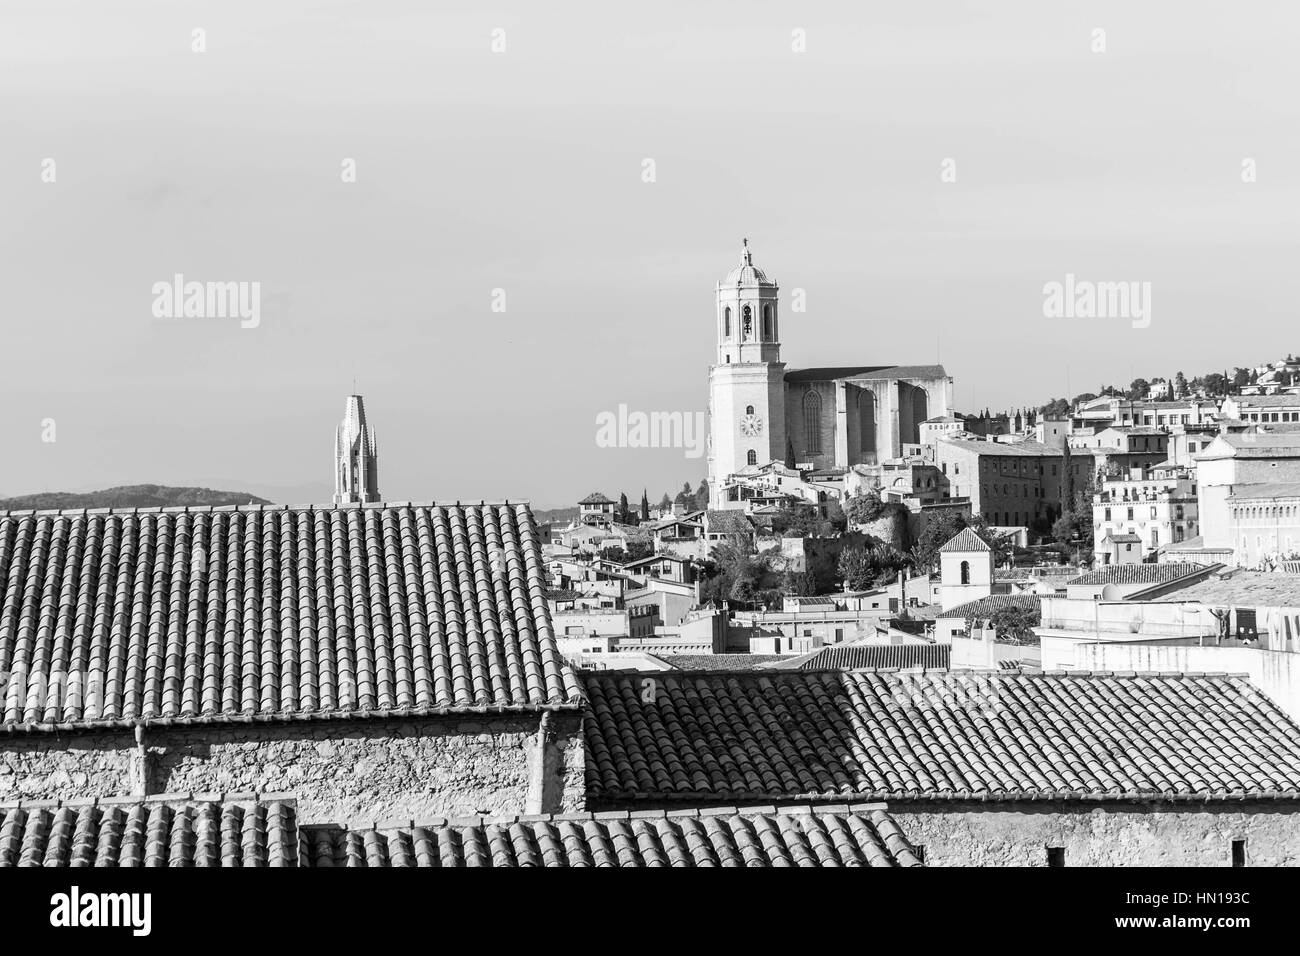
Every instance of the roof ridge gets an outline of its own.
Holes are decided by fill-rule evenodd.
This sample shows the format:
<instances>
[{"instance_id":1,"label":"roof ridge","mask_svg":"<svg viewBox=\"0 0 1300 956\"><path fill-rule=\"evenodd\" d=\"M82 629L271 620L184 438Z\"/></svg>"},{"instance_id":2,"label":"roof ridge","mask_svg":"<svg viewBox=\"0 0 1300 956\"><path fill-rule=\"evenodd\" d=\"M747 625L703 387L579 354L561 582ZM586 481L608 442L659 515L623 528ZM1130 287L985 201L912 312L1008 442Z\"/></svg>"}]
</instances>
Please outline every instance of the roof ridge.
<instances>
[{"instance_id":1,"label":"roof ridge","mask_svg":"<svg viewBox=\"0 0 1300 956\"><path fill-rule=\"evenodd\" d=\"M274 791L199 791L185 792L180 791L149 795L120 795L66 798L0 800L0 810L43 808L51 809L80 808L98 806L128 806L146 804L150 805L176 803L251 803L262 804L277 803L297 806L298 798L296 794Z\"/></svg>"},{"instance_id":2,"label":"roof ridge","mask_svg":"<svg viewBox=\"0 0 1300 956\"><path fill-rule=\"evenodd\" d=\"M686 819L723 816L795 815L800 814L821 815L889 811L885 801L862 802L817 804L812 802L783 804L700 806L676 809L631 809L596 811L570 811L555 813L486 815L472 815L460 817L435 817L418 820L357 819L327 824L303 824L308 827L332 827L355 831L475 826L503 826L522 823L544 823L589 822L601 820Z\"/></svg>"}]
</instances>

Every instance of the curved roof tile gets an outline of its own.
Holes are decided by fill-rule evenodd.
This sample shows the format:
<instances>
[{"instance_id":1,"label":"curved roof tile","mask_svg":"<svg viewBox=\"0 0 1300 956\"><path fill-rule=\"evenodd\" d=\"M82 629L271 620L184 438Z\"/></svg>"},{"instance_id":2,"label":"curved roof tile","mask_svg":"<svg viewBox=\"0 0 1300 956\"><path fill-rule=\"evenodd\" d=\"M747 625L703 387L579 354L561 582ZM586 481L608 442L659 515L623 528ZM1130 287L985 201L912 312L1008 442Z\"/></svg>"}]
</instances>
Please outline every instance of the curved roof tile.
<instances>
[{"instance_id":1,"label":"curved roof tile","mask_svg":"<svg viewBox=\"0 0 1300 956\"><path fill-rule=\"evenodd\" d=\"M577 681L554 645L539 538L527 504L444 505L0 513L0 671L9 674L0 702L0 725L36 727L168 720L203 721L253 716L286 718L572 705L581 697Z\"/></svg>"}]
</instances>

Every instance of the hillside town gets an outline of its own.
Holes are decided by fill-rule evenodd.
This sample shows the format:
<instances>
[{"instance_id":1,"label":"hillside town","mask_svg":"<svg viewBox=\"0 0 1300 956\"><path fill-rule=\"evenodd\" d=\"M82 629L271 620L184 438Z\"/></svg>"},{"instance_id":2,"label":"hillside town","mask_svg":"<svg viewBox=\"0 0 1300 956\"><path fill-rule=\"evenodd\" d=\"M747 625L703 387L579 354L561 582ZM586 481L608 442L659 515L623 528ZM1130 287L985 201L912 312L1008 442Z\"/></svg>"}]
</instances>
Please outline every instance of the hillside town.
<instances>
[{"instance_id":1,"label":"hillside town","mask_svg":"<svg viewBox=\"0 0 1300 956\"><path fill-rule=\"evenodd\" d=\"M362 395L348 395L332 444L334 499L328 503L79 508L0 511L0 866L1072 866L1279 865L1300 859L1300 362L1290 358L1235 375L1158 381L999 414L959 412L943 366L893 364L787 369L780 351L780 292L743 244L739 263L715 287L717 350L709 374L708 478L670 497L588 489L567 520L538 521L527 501L404 502L382 497L376 430Z\"/></svg>"}]
</instances>

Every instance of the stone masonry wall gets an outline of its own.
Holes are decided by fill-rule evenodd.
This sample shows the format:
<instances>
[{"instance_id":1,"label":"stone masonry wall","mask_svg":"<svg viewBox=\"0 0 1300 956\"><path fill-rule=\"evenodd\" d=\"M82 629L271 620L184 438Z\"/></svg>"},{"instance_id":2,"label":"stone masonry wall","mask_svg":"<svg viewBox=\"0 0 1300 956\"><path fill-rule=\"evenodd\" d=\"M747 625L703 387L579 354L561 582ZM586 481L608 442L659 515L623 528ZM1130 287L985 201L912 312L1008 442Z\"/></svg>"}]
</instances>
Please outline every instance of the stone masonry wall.
<instances>
[{"instance_id":1,"label":"stone masonry wall","mask_svg":"<svg viewBox=\"0 0 1300 956\"><path fill-rule=\"evenodd\" d=\"M276 725L223 724L194 728L147 728L143 734L143 773L148 793L259 791L290 794L298 798L301 823L310 824L364 820L425 820L443 816L501 815L581 810L584 802L584 762L580 714L551 713L545 760L535 760L540 714L389 720L326 721ZM123 732L15 735L0 739L0 802L17 799L65 799L130 795L132 762L140 765L133 731Z\"/></svg>"},{"instance_id":2,"label":"stone masonry wall","mask_svg":"<svg viewBox=\"0 0 1300 956\"><path fill-rule=\"evenodd\" d=\"M912 843L923 847L926 866L1046 866L1047 847L1063 847L1066 866L1230 866L1233 840L1246 840L1246 862L1253 866L1300 865L1300 808L1278 803L1198 805L1120 805L1070 810L1009 804L1005 810L987 803L967 808L890 804L890 811Z\"/></svg>"}]
</instances>

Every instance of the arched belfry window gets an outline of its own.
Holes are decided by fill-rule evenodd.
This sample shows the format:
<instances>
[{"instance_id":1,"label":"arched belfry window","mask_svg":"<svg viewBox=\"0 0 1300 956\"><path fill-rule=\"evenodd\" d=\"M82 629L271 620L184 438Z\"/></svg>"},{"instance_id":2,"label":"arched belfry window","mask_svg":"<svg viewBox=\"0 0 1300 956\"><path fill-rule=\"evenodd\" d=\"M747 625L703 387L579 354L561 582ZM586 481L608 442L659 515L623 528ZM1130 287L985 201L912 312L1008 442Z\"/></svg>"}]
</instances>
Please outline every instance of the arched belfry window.
<instances>
[{"instance_id":1,"label":"arched belfry window","mask_svg":"<svg viewBox=\"0 0 1300 956\"><path fill-rule=\"evenodd\" d=\"M754 406L749 405L746 406L746 410L745 415L754 415Z\"/></svg>"},{"instance_id":2,"label":"arched belfry window","mask_svg":"<svg viewBox=\"0 0 1300 956\"><path fill-rule=\"evenodd\" d=\"M724 309L724 338L730 338L731 334L731 324L732 314L731 309L729 306Z\"/></svg>"},{"instance_id":3,"label":"arched belfry window","mask_svg":"<svg viewBox=\"0 0 1300 956\"><path fill-rule=\"evenodd\" d=\"M803 403L803 414L805 449L808 454L821 454L821 399L817 392L810 390L804 394Z\"/></svg>"},{"instance_id":4,"label":"arched belfry window","mask_svg":"<svg viewBox=\"0 0 1300 956\"><path fill-rule=\"evenodd\" d=\"M771 304L765 304L763 307L763 340L770 341L774 340L773 323L773 310Z\"/></svg>"},{"instance_id":5,"label":"arched belfry window","mask_svg":"<svg viewBox=\"0 0 1300 956\"><path fill-rule=\"evenodd\" d=\"M746 341L752 338L753 330L753 323L752 310L750 305L746 304L742 309L742 325L743 337Z\"/></svg>"},{"instance_id":6,"label":"arched belfry window","mask_svg":"<svg viewBox=\"0 0 1300 956\"><path fill-rule=\"evenodd\" d=\"M962 561L960 567L960 578L961 584L966 585L970 584L970 565L968 561Z\"/></svg>"},{"instance_id":7,"label":"arched belfry window","mask_svg":"<svg viewBox=\"0 0 1300 956\"><path fill-rule=\"evenodd\" d=\"M747 452L747 465L753 466L757 464L757 452L752 449Z\"/></svg>"}]
</instances>

